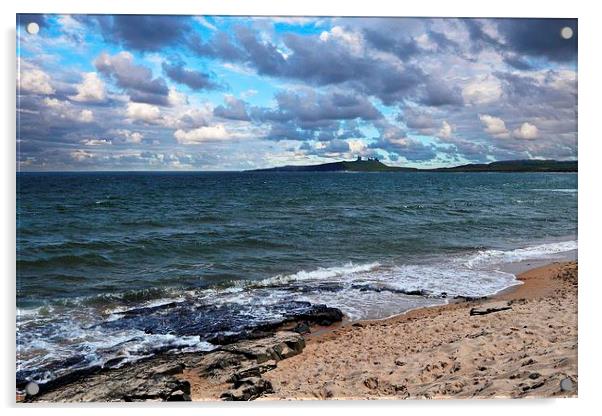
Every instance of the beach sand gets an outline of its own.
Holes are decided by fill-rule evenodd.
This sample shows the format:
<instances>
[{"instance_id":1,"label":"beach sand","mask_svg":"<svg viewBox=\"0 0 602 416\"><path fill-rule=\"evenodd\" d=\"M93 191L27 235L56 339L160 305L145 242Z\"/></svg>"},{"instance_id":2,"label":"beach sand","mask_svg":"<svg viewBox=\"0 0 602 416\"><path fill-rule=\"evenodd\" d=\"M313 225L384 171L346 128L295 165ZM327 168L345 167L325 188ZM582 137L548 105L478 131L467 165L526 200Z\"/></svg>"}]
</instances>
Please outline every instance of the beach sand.
<instances>
[{"instance_id":1,"label":"beach sand","mask_svg":"<svg viewBox=\"0 0 602 416\"><path fill-rule=\"evenodd\" d=\"M384 320L349 323L330 330L317 331L306 337L307 345L300 354L279 362L276 368L263 374L263 378L271 382L274 392L262 396L257 400L292 399L371 399L573 397L577 396L577 262L555 263L524 272L518 276L523 284L491 298L411 311L406 314ZM204 400L203 387L192 384L192 400ZM504 309L482 315L470 315L473 308L484 309Z\"/></svg>"}]
</instances>

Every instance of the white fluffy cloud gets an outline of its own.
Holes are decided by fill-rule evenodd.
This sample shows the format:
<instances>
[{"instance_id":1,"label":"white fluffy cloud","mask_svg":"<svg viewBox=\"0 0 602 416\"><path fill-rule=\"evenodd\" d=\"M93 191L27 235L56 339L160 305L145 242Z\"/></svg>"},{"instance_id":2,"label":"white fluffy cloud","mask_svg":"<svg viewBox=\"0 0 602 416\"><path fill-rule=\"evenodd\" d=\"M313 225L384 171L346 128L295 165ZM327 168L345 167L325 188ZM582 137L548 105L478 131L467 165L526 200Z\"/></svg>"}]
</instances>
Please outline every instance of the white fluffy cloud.
<instances>
[{"instance_id":1,"label":"white fluffy cloud","mask_svg":"<svg viewBox=\"0 0 602 416\"><path fill-rule=\"evenodd\" d=\"M219 125L202 127L186 131L181 129L175 130L174 136L179 144L198 144L207 141L212 141L223 140L236 137L235 135L228 133L223 124L217 124Z\"/></svg>"},{"instance_id":2,"label":"white fluffy cloud","mask_svg":"<svg viewBox=\"0 0 602 416\"><path fill-rule=\"evenodd\" d=\"M94 158L94 154L90 152L80 149L75 150L70 152L70 157L75 160L79 162Z\"/></svg>"},{"instance_id":3,"label":"white fluffy cloud","mask_svg":"<svg viewBox=\"0 0 602 416\"><path fill-rule=\"evenodd\" d=\"M174 88L170 88L169 90L168 97L168 102L170 106L175 107L182 106L188 104L188 98L185 94L178 91Z\"/></svg>"},{"instance_id":4,"label":"white fluffy cloud","mask_svg":"<svg viewBox=\"0 0 602 416\"><path fill-rule=\"evenodd\" d=\"M502 89L500 81L494 77L488 76L490 77L485 77L472 82L465 86L462 91L462 95L466 103L474 105L479 105L488 104L497 101L502 96Z\"/></svg>"},{"instance_id":5,"label":"white fluffy cloud","mask_svg":"<svg viewBox=\"0 0 602 416\"><path fill-rule=\"evenodd\" d=\"M20 69L18 75L18 88L22 91L38 94L52 94L56 91L51 84L51 78L47 73L21 60L20 63Z\"/></svg>"},{"instance_id":6,"label":"white fluffy cloud","mask_svg":"<svg viewBox=\"0 0 602 416\"><path fill-rule=\"evenodd\" d=\"M118 129L110 132L116 136L113 142L120 144L141 144L144 137L142 133L125 129Z\"/></svg>"},{"instance_id":7,"label":"white fluffy cloud","mask_svg":"<svg viewBox=\"0 0 602 416\"><path fill-rule=\"evenodd\" d=\"M66 101L62 101L55 98L48 98L48 97L43 100L45 105L49 110L53 116L58 118L85 123L89 123L94 121L94 116L92 111L87 109L81 110L77 109L70 103Z\"/></svg>"},{"instance_id":8,"label":"white fluffy cloud","mask_svg":"<svg viewBox=\"0 0 602 416\"><path fill-rule=\"evenodd\" d=\"M127 106L126 113L128 118L135 121L142 121L151 123L157 121L160 117L160 111L158 107L150 104L140 103L136 103L130 102Z\"/></svg>"},{"instance_id":9,"label":"white fluffy cloud","mask_svg":"<svg viewBox=\"0 0 602 416\"><path fill-rule=\"evenodd\" d=\"M537 126L527 122L524 122L521 126L513 131L514 137L519 139L530 140L534 139L538 137L539 133Z\"/></svg>"},{"instance_id":10,"label":"white fluffy cloud","mask_svg":"<svg viewBox=\"0 0 602 416\"><path fill-rule=\"evenodd\" d=\"M106 90L103 82L95 72L91 72L83 74L83 79L81 84L76 85L77 94L69 97L71 100L79 102L103 102L106 98Z\"/></svg>"},{"instance_id":11,"label":"white fluffy cloud","mask_svg":"<svg viewBox=\"0 0 602 416\"><path fill-rule=\"evenodd\" d=\"M483 114L478 116L484 127L484 131L490 135L497 138L508 138L509 134L506 126L504 121L500 118L485 114Z\"/></svg>"},{"instance_id":12,"label":"white fluffy cloud","mask_svg":"<svg viewBox=\"0 0 602 416\"><path fill-rule=\"evenodd\" d=\"M111 145L112 143L110 140L106 139L98 139L92 138L90 139L85 139L80 142L82 144L86 146L96 146Z\"/></svg>"}]
</instances>

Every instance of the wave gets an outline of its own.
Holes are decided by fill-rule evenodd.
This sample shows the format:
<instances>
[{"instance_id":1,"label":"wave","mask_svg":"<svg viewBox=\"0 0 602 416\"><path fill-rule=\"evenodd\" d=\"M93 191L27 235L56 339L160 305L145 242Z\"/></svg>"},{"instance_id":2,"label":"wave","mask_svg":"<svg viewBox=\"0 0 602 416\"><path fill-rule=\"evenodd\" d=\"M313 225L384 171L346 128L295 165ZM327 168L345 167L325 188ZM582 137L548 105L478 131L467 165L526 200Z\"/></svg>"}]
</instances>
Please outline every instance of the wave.
<instances>
[{"instance_id":1,"label":"wave","mask_svg":"<svg viewBox=\"0 0 602 416\"><path fill-rule=\"evenodd\" d=\"M498 250L489 250L479 251L476 255L472 256L466 261L466 265L470 268L474 268L481 267L498 265L506 263L511 263L520 262L525 260L546 259L565 252L573 251L578 249L578 243L575 239L570 241L566 241L542 244L504 251Z\"/></svg>"},{"instance_id":2,"label":"wave","mask_svg":"<svg viewBox=\"0 0 602 416\"><path fill-rule=\"evenodd\" d=\"M558 188L554 189L531 189L531 191L538 192L551 192L570 193L577 193L578 191L578 189L572 188Z\"/></svg>"},{"instance_id":3,"label":"wave","mask_svg":"<svg viewBox=\"0 0 602 416\"><path fill-rule=\"evenodd\" d=\"M358 273L364 273L373 271L378 269L381 265L377 262L355 265L351 262L344 265L326 268L320 268L310 271L302 270L293 274L285 275L277 275L252 284L254 286L270 286L287 284L293 281L322 280L345 276L349 276Z\"/></svg>"},{"instance_id":4,"label":"wave","mask_svg":"<svg viewBox=\"0 0 602 416\"><path fill-rule=\"evenodd\" d=\"M17 269L24 267L32 267L41 268L57 266L110 266L114 264L110 259L103 255L92 253L85 253L87 254L75 255L63 255L37 259L33 260L17 259Z\"/></svg>"}]
</instances>

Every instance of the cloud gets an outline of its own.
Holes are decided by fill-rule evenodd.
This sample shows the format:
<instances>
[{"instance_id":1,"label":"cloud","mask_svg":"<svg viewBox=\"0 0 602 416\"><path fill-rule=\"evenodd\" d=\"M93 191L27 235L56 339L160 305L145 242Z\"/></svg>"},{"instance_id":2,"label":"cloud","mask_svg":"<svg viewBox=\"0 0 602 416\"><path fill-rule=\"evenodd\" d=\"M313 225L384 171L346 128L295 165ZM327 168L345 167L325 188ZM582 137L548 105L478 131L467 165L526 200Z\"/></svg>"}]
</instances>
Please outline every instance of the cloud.
<instances>
[{"instance_id":1,"label":"cloud","mask_svg":"<svg viewBox=\"0 0 602 416\"><path fill-rule=\"evenodd\" d=\"M143 51L157 51L163 48L184 40L189 33L191 18L186 16L164 16L142 15L115 15L113 16L97 16L93 17L100 27L102 35L106 40L123 46L127 48Z\"/></svg>"},{"instance_id":2,"label":"cloud","mask_svg":"<svg viewBox=\"0 0 602 416\"><path fill-rule=\"evenodd\" d=\"M59 100L55 98L45 98L44 101L45 106L51 111L54 117L84 123L90 123L94 121L93 111L86 109L80 110L75 108L68 102Z\"/></svg>"},{"instance_id":3,"label":"cloud","mask_svg":"<svg viewBox=\"0 0 602 416\"><path fill-rule=\"evenodd\" d=\"M79 102L102 102L106 100L106 90L103 82L95 72L91 72L83 74L83 79L81 84L76 85L77 94L69 97L71 100Z\"/></svg>"},{"instance_id":4,"label":"cloud","mask_svg":"<svg viewBox=\"0 0 602 416\"><path fill-rule=\"evenodd\" d=\"M364 96L357 94L334 90L321 93L310 88L298 91L281 91L276 94L277 108L273 110L264 110L256 113L261 120L284 121L297 120L301 126L326 125L335 120L349 120L353 119L376 120L383 116L370 101Z\"/></svg>"},{"instance_id":5,"label":"cloud","mask_svg":"<svg viewBox=\"0 0 602 416\"><path fill-rule=\"evenodd\" d=\"M107 139L85 139L81 141L81 145L82 144L86 146L103 146L110 145L112 144L111 140Z\"/></svg>"},{"instance_id":6,"label":"cloud","mask_svg":"<svg viewBox=\"0 0 602 416\"><path fill-rule=\"evenodd\" d=\"M221 105L215 108L213 112L215 116L231 120L250 121L250 117L247 110L247 104L243 101L236 98L230 95L226 95L225 100L226 106Z\"/></svg>"},{"instance_id":7,"label":"cloud","mask_svg":"<svg viewBox=\"0 0 602 416\"><path fill-rule=\"evenodd\" d=\"M109 132L113 137L110 141L114 144L122 145L127 144L141 144L144 137L144 135L137 131L133 131L126 129L116 129Z\"/></svg>"},{"instance_id":8,"label":"cloud","mask_svg":"<svg viewBox=\"0 0 602 416\"><path fill-rule=\"evenodd\" d=\"M153 105L142 103L128 103L126 111L127 117L135 121L141 121L151 123L158 121L160 117L160 111L158 107Z\"/></svg>"},{"instance_id":9,"label":"cloud","mask_svg":"<svg viewBox=\"0 0 602 416\"><path fill-rule=\"evenodd\" d=\"M443 121L442 124L441 128L438 133L438 136L442 138L450 138L452 134L453 130L453 128L447 121Z\"/></svg>"},{"instance_id":10,"label":"cloud","mask_svg":"<svg viewBox=\"0 0 602 416\"><path fill-rule=\"evenodd\" d=\"M513 131L514 138L529 140L537 138L539 134L538 128L534 125L525 121L521 126Z\"/></svg>"},{"instance_id":11,"label":"cloud","mask_svg":"<svg viewBox=\"0 0 602 416\"><path fill-rule=\"evenodd\" d=\"M208 141L225 140L235 137L227 131L223 124L218 124L218 125L209 127L209 126L197 128L189 131L179 130L175 130L174 136L179 143L189 145L199 144Z\"/></svg>"},{"instance_id":12,"label":"cloud","mask_svg":"<svg viewBox=\"0 0 602 416\"><path fill-rule=\"evenodd\" d=\"M188 99L187 95L178 91L174 88L170 88L169 90L168 97L168 104L173 107L180 107L185 105L188 104Z\"/></svg>"},{"instance_id":13,"label":"cloud","mask_svg":"<svg viewBox=\"0 0 602 416\"><path fill-rule=\"evenodd\" d=\"M435 149L431 146L425 144L418 140L408 137L405 131L399 127L385 120L375 123L380 135L374 142L369 145L369 148L377 150L383 150L393 155L396 161L395 156L402 157L409 161L426 161L434 159L437 155Z\"/></svg>"},{"instance_id":14,"label":"cloud","mask_svg":"<svg viewBox=\"0 0 602 416\"><path fill-rule=\"evenodd\" d=\"M347 31L341 28L333 29L326 34L316 35L303 35L288 33L283 36L284 45L290 53L285 54L272 42L259 39L256 32L245 26L236 26L231 37L222 32L213 36L209 41L205 42L196 37L191 43L191 48L200 55L216 58L230 62L241 62L252 67L261 75L297 79L318 86L347 84L351 88L364 94L377 96L387 104L401 100L404 93L420 83L421 72L418 66L404 64L403 62L371 53L369 49L364 47L364 40L360 34Z\"/></svg>"},{"instance_id":15,"label":"cloud","mask_svg":"<svg viewBox=\"0 0 602 416\"><path fill-rule=\"evenodd\" d=\"M577 55L577 45L578 41L577 32L577 19L500 19L498 23L498 29L500 33L505 39L505 47L519 54L544 57L552 61L564 62L575 59ZM561 30L565 27L569 27L573 30L574 36L568 40L561 37Z\"/></svg>"},{"instance_id":16,"label":"cloud","mask_svg":"<svg viewBox=\"0 0 602 416\"><path fill-rule=\"evenodd\" d=\"M489 104L500 99L502 95L501 83L495 77L487 76L473 81L466 85L462 91L462 95L464 99L468 104L477 105Z\"/></svg>"},{"instance_id":17,"label":"cloud","mask_svg":"<svg viewBox=\"0 0 602 416\"><path fill-rule=\"evenodd\" d=\"M325 141L335 139L343 139L357 133L357 128L348 122L359 120L366 121L373 121L382 118L380 111L364 96L350 92L346 92L335 89L319 92L310 88L304 88L296 91L290 90L279 91L275 96L276 102L276 107L252 107L247 110L253 122L269 124L269 131L265 137L272 140L316 140Z\"/></svg>"},{"instance_id":18,"label":"cloud","mask_svg":"<svg viewBox=\"0 0 602 416\"><path fill-rule=\"evenodd\" d=\"M303 142L299 149L306 155L312 155L324 157L341 157L346 158L351 157L351 153L352 149L350 143L345 140L335 139L325 142L318 142L314 144L310 144L309 142Z\"/></svg>"},{"instance_id":19,"label":"cloud","mask_svg":"<svg viewBox=\"0 0 602 416\"><path fill-rule=\"evenodd\" d=\"M51 84L51 78L47 73L24 60L21 59L18 61L19 65L18 79L17 83L19 92L27 92L37 94L42 94L47 95L55 93L55 90Z\"/></svg>"},{"instance_id":20,"label":"cloud","mask_svg":"<svg viewBox=\"0 0 602 416\"><path fill-rule=\"evenodd\" d=\"M196 91L205 90L213 90L223 88L219 84L212 80L210 74L199 71L184 68L183 63L179 63L173 64L163 63L162 67L167 76L174 81L183 84Z\"/></svg>"},{"instance_id":21,"label":"cloud","mask_svg":"<svg viewBox=\"0 0 602 416\"><path fill-rule=\"evenodd\" d=\"M458 85L449 85L441 80L437 80L432 78L425 79L425 84L423 88L419 90L416 100L419 103L426 106L437 107L449 105L450 106L462 106L464 103L464 97L463 92Z\"/></svg>"},{"instance_id":22,"label":"cloud","mask_svg":"<svg viewBox=\"0 0 602 416\"><path fill-rule=\"evenodd\" d=\"M76 150L72 151L69 154L72 159L79 162L94 158L94 154L90 152L85 150L79 149Z\"/></svg>"},{"instance_id":23,"label":"cloud","mask_svg":"<svg viewBox=\"0 0 602 416\"><path fill-rule=\"evenodd\" d=\"M213 31L217 31L218 29L216 26L209 22L207 18L203 16L195 16L194 19L196 21L203 26Z\"/></svg>"},{"instance_id":24,"label":"cloud","mask_svg":"<svg viewBox=\"0 0 602 416\"><path fill-rule=\"evenodd\" d=\"M104 52L98 56L94 62L96 69L102 74L115 82L117 86L124 90L129 96L132 101L143 103L159 105L168 105L168 100L169 90L164 80L158 77L154 78L151 70L144 66L135 64L132 54L124 51L112 56Z\"/></svg>"},{"instance_id":25,"label":"cloud","mask_svg":"<svg viewBox=\"0 0 602 416\"><path fill-rule=\"evenodd\" d=\"M485 114L479 116L479 118L484 127L484 131L490 135L497 138L508 138L509 134L504 121L500 118Z\"/></svg>"}]
</instances>

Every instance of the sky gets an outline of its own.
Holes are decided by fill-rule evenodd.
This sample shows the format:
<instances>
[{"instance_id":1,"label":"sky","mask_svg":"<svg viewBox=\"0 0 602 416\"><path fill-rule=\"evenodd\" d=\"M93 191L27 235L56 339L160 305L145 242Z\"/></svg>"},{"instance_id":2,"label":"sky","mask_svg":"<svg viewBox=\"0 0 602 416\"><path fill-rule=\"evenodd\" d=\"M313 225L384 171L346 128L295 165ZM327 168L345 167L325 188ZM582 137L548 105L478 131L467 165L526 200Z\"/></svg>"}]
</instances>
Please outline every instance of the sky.
<instances>
[{"instance_id":1,"label":"sky","mask_svg":"<svg viewBox=\"0 0 602 416\"><path fill-rule=\"evenodd\" d=\"M489 19L181 16L91 15L23 15L17 15L17 168L22 171L155 170L240 170L288 165L303 165L375 156L388 165L425 168L516 159L577 160L577 21L573 19ZM41 27L37 34L28 34L24 27L33 21ZM566 39L566 27L572 28L572 38Z\"/></svg>"}]
</instances>

